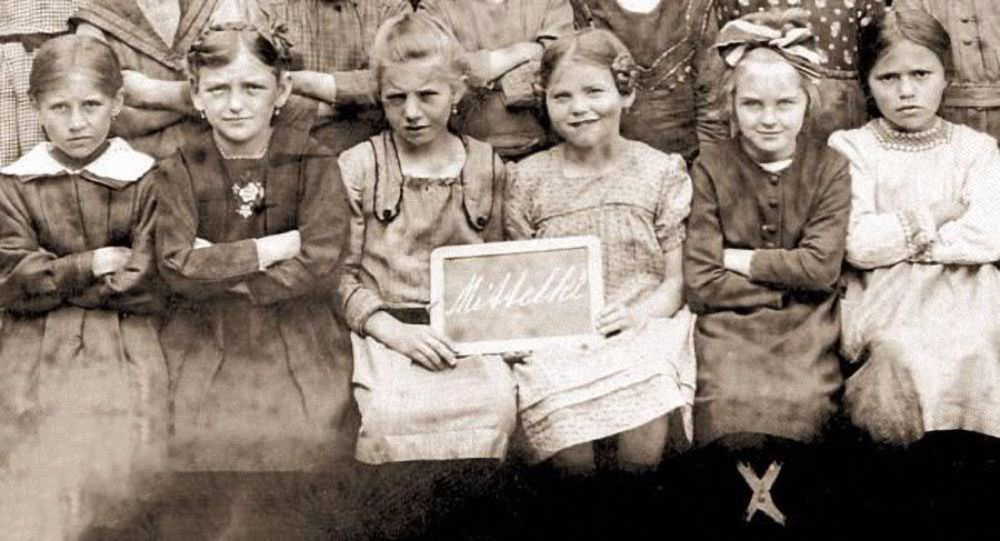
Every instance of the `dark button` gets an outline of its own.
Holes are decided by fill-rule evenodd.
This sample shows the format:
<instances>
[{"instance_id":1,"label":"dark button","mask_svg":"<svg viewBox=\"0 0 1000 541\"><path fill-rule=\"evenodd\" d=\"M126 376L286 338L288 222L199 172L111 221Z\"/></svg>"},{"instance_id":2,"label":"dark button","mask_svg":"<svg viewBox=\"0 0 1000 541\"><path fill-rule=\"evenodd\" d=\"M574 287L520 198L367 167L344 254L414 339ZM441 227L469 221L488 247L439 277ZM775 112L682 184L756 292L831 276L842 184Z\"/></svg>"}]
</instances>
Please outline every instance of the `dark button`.
<instances>
[{"instance_id":1,"label":"dark button","mask_svg":"<svg viewBox=\"0 0 1000 541\"><path fill-rule=\"evenodd\" d=\"M777 185L779 182L779 177L775 175L769 175L768 179L769 183L773 185Z\"/></svg>"},{"instance_id":2,"label":"dark button","mask_svg":"<svg viewBox=\"0 0 1000 541\"><path fill-rule=\"evenodd\" d=\"M972 15L968 16L960 17L960 21L963 23L968 23L977 21L976 16Z\"/></svg>"},{"instance_id":3,"label":"dark button","mask_svg":"<svg viewBox=\"0 0 1000 541\"><path fill-rule=\"evenodd\" d=\"M770 199L769 199L767 203L769 207L773 208L777 208L779 205L779 201L776 199L772 198Z\"/></svg>"},{"instance_id":4,"label":"dark button","mask_svg":"<svg viewBox=\"0 0 1000 541\"><path fill-rule=\"evenodd\" d=\"M962 40L963 45L970 46L976 44L978 40L974 39L966 39Z\"/></svg>"},{"instance_id":5,"label":"dark button","mask_svg":"<svg viewBox=\"0 0 1000 541\"><path fill-rule=\"evenodd\" d=\"M485 217L481 216L476 219L477 226L481 227L485 227L487 223L487 219Z\"/></svg>"},{"instance_id":6,"label":"dark button","mask_svg":"<svg viewBox=\"0 0 1000 541\"><path fill-rule=\"evenodd\" d=\"M768 234L774 234L777 230L776 226L775 226L771 224L766 224L761 227L762 231Z\"/></svg>"},{"instance_id":7,"label":"dark button","mask_svg":"<svg viewBox=\"0 0 1000 541\"><path fill-rule=\"evenodd\" d=\"M385 220L389 220L392 216L392 212L389 210L384 210L383 213L383 219Z\"/></svg>"}]
</instances>

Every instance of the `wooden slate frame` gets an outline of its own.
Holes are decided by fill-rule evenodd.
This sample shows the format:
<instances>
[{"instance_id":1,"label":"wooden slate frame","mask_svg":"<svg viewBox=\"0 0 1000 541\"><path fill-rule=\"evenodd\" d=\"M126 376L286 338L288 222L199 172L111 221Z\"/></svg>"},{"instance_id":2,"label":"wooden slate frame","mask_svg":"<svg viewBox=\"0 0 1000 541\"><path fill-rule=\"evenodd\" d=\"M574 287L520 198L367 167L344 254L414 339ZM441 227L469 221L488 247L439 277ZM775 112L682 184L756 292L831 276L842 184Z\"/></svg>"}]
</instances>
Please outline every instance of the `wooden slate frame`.
<instances>
[{"instance_id":1,"label":"wooden slate frame","mask_svg":"<svg viewBox=\"0 0 1000 541\"><path fill-rule=\"evenodd\" d=\"M589 289L587 293L590 308L589 329L582 329L579 333L566 335L471 341L453 341L458 354L463 355L525 351L549 347L596 343L601 338L593 324L603 307L604 298L600 240L593 236L582 236L487 243L441 247L431 253L431 302L430 306L431 326L435 331L445 334L446 316L443 298L445 290L445 263L449 260L501 255L526 254L567 250L586 249L587 253L586 265Z\"/></svg>"}]
</instances>

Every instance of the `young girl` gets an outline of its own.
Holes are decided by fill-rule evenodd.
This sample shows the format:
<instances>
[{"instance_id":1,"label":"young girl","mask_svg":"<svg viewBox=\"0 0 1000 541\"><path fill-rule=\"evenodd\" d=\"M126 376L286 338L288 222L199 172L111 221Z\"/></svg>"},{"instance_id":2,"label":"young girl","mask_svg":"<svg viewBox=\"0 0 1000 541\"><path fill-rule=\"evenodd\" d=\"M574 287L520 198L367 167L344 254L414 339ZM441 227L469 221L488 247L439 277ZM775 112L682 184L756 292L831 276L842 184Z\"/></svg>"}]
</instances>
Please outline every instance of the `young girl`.
<instances>
[{"instance_id":1,"label":"young girl","mask_svg":"<svg viewBox=\"0 0 1000 541\"><path fill-rule=\"evenodd\" d=\"M923 9L932 15L947 31L951 39L951 67L953 71L944 95L941 115L952 122L964 124L989 134L995 138L1000 138L1000 5L995 2L958 2L942 0L896 0L893 5L896 10L913 9Z\"/></svg>"},{"instance_id":2,"label":"young girl","mask_svg":"<svg viewBox=\"0 0 1000 541\"><path fill-rule=\"evenodd\" d=\"M858 37L860 30L872 24L883 15L889 2L882 0L716 0L716 11L719 26L748 15L776 16L778 23L771 26L781 27L780 13L790 9L804 10L811 30L815 33L817 49L825 54L827 62L812 67L820 76L817 86L823 103L811 110L812 121L810 129L817 140L824 140L833 130L859 127L869 118L857 70L859 54Z\"/></svg>"},{"instance_id":3,"label":"young girl","mask_svg":"<svg viewBox=\"0 0 1000 541\"><path fill-rule=\"evenodd\" d=\"M718 117L716 81L723 65L711 47L717 30L712 0L572 0L577 25L607 28L622 40L634 56L639 67L639 77L635 102L623 115L622 132L626 137L640 140L664 152L681 154L690 162L697 154L699 140L721 139L727 135L726 126Z\"/></svg>"},{"instance_id":4,"label":"young girl","mask_svg":"<svg viewBox=\"0 0 1000 541\"><path fill-rule=\"evenodd\" d=\"M668 414L675 411L685 418L690 439L690 410L693 401L694 359L691 337L693 318L682 301L681 249L692 187L682 157L669 155L620 135L621 114L635 100L636 68L626 47L610 31L587 29L556 41L544 52L539 76L548 115L563 144L525 159L513 170L505 212L507 235L515 239L592 235L601 238L606 306L596 323L599 333L612 337L593 349L577 347L551 348L533 352L514 368L519 387L519 414L530 462L551 458L559 470L589 474L596 468L594 441L612 436L617 444L616 466L628 471L648 471L659 463L667 438ZM653 507L651 487L638 487L640 477L623 473L623 481L634 485L623 491L631 504L621 506L634 514ZM582 505L598 495L583 489L589 482L582 478L561 484L568 489L556 499L570 498Z\"/></svg>"},{"instance_id":5,"label":"young girl","mask_svg":"<svg viewBox=\"0 0 1000 541\"><path fill-rule=\"evenodd\" d=\"M573 20L569 0L422 0L417 8L430 14L446 28L468 52L465 58L466 75L470 90L460 105L458 120L462 132L489 141L504 158L521 158L549 144L546 130L538 118L530 84L545 46L553 40L571 31Z\"/></svg>"},{"instance_id":6,"label":"young girl","mask_svg":"<svg viewBox=\"0 0 1000 541\"><path fill-rule=\"evenodd\" d=\"M710 451L722 454L714 474L718 482L701 483L714 499L721 483L759 478L774 476L782 487L779 462L806 448L793 442L815 441L835 409L834 396L842 384L835 347L839 332L837 297L850 199L850 183L845 159L801 133L812 104L815 53L804 20L779 30L741 19L722 28L718 43L731 72L727 73L726 94L738 134L729 140L704 146L693 171L694 193L684 260L687 299L698 316L694 340L699 362L695 411L695 437L703 444L719 441ZM772 506L747 516L785 523L780 499ZM724 518L734 520L747 504L742 495ZM805 475L813 467L794 461L786 466Z\"/></svg>"},{"instance_id":7,"label":"young girl","mask_svg":"<svg viewBox=\"0 0 1000 541\"><path fill-rule=\"evenodd\" d=\"M448 131L448 122L464 91L459 70L460 46L424 12L391 18L377 33L372 55L382 102L391 129L345 151L339 160L352 211L350 238L338 291L341 306L352 332L354 359L354 393L361 411L361 425L355 457L362 462L379 465L374 471L387 474L385 486L372 481L373 506L382 525L407 521L413 513L426 513L433 509L446 510L441 492L423 494L419 479L484 481L473 469L482 467L486 476L506 454L508 439L515 426L515 392L513 378L504 360L495 355L456 357L447 339L429 328L430 252L437 247L501 240L501 206L505 179L504 166L488 144ZM398 509L387 510L385 504L400 504ZM399 486L399 478L409 479L407 486Z\"/></svg>"},{"instance_id":8,"label":"young girl","mask_svg":"<svg viewBox=\"0 0 1000 541\"><path fill-rule=\"evenodd\" d=\"M40 144L0 173L0 303L4 308L0 348L0 527L21 539L69 539L79 534L106 497L135 498L130 477L159 466L166 437L167 370L156 332L155 312L161 308L153 249L153 180L141 179L153 166L153 158L131 149L122 139L107 139L111 122L122 106L122 78L114 52L105 44L90 37L64 36L47 41L37 52L29 81L29 93L50 142Z\"/></svg>"}]
</instances>

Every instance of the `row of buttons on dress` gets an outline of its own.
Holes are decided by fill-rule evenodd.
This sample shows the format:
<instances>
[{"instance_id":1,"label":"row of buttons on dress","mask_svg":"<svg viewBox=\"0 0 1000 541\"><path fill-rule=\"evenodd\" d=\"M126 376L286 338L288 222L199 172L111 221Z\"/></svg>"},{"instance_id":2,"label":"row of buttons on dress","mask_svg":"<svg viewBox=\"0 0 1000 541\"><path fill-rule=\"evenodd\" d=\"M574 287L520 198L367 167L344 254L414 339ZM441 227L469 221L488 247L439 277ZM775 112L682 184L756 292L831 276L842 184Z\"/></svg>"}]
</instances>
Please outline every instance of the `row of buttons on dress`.
<instances>
[{"instance_id":1,"label":"row of buttons on dress","mask_svg":"<svg viewBox=\"0 0 1000 541\"><path fill-rule=\"evenodd\" d=\"M764 223L761 228L765 248L773 248L777 247L776 236L778 232L778 227L771 223ZM775 210L779 207L779 200L776 194L771 193L768 197L767 204L770 209ZM773 189L768 191L774 191L773 188L777 188L780 178L778 174L770 172L767 176L768 182ZM768 217L772 219L777 217Z\"/></svg>"}]
</instances>

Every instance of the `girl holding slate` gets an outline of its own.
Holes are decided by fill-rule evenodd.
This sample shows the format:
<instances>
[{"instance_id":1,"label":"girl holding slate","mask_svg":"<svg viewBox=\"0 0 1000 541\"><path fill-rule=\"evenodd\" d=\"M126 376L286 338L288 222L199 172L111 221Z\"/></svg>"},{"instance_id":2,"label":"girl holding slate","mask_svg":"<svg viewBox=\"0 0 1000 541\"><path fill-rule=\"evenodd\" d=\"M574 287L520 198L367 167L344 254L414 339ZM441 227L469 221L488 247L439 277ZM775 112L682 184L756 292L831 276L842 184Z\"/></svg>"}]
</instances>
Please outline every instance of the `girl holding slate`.
<instances>
[{"instance_id":1,"label":"girl holding slate","mask_svg":"<svg viewBox=\"0 0 1000 541\"><path fill-rule=\"evenodd\" d=\"M501 238L504 166L489 144L448 131L448 122L465 91L458 66L461 50L452 37L424 12L391 18L376 34L373 56L381 101L391 128L343 152L339 161L351 208L350 238L338 295L352 335L355 362L353 383L362 418L355 458L371 464L416 460L501 459L506 453L508 438L514 427L514 383L508 367L499 356L456 357L447 339L429 328L430 252L440 246L480 243Z\"/></svg>"},{"instance_id":2,"label":"girl holding slate","mask_svg":"<svg viewBox=\"0 0 1000 541\"><path fill-rule=\"evenodd\" d=\"M543 55L539 82L552 126L565 142L514 165L505 210L507 236L514 239L591 235L601 238L606 305L595 326L608 339L595 348L565 347L534 351L515 367L519 388L519 413L531 461L550 459L563 470L586 472L595 469L594 440L613 436L617 441L617 464L626 470L645 470L658 465L666 442L669 413L677 412L687 419L693 400L694 357L691 342L693 319L682 301L681 248L692 189L683 159L620 135L621 115L634 101L637 69L626 47L610 31L587 29L553 42ZM640 498L642 490L627 491Z\"/></svg>"}]
</instances>

